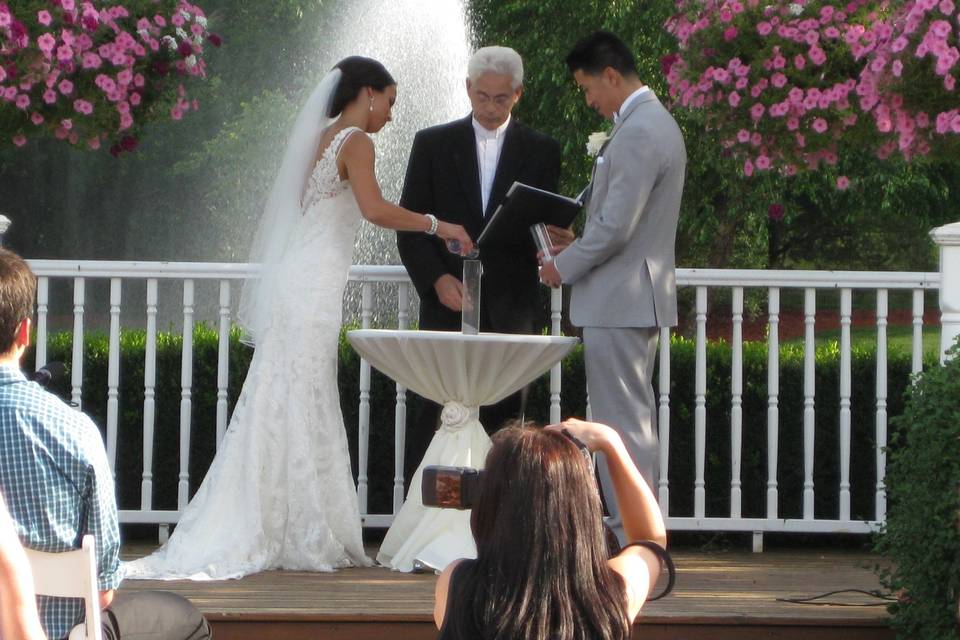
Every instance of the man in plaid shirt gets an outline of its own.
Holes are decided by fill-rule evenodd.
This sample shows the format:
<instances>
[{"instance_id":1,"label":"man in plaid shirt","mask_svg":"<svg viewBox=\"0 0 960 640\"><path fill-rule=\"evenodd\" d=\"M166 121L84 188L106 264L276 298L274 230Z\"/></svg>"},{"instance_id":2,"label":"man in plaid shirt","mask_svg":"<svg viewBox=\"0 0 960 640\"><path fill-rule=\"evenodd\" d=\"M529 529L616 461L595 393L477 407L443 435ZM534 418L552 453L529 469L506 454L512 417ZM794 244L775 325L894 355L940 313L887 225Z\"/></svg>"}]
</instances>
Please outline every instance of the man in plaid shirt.
<instances>
[{"instance_id":1,"label":"man in plaid shirt","mask_svg":"<svg viewBox=\"0 0 960 640\"><path fill-rule=\"evenodd\" d=\"M36 281L25 260L0 248L0 492L5 497L18 535L24 546L41 551L62 552L79 548L84 535L95 535L101 609L110 606L122 578L119 555L120 539L113 480L100 434L92 420L24 376L19 365L30 338ZM207 638L210 634L206 621L189 602L171 593L143 592L118 598L103 617L104 636L110 639L132 634L139 638ZM72 628L83 620L83 600L40 596L38 600L43 627L50 639L66 638Z\"/></svg>"}]
</instances>

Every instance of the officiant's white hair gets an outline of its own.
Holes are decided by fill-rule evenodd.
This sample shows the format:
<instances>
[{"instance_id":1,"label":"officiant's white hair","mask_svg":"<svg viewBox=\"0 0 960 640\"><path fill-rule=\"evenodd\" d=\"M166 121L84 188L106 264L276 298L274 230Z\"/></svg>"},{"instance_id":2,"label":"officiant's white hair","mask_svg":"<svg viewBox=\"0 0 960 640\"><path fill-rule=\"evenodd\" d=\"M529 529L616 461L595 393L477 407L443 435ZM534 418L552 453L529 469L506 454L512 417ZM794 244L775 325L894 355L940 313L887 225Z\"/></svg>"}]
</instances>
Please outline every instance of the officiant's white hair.
<instances>
[{"instance_id":1,"label":"officiant's white hair","mask_svg":"<svg viewBox=\"0 0 960 640\"><path fill-rule=\"evenodd\" d=\"M506 74L512 77L512 84L514 89L522 85L524 72L522 60L519 54L511 48L500 46L488 46L477 50L471 58L468 64L468 78L474 82L481 76L486 73Z\"/></svg>"}]
</instances>

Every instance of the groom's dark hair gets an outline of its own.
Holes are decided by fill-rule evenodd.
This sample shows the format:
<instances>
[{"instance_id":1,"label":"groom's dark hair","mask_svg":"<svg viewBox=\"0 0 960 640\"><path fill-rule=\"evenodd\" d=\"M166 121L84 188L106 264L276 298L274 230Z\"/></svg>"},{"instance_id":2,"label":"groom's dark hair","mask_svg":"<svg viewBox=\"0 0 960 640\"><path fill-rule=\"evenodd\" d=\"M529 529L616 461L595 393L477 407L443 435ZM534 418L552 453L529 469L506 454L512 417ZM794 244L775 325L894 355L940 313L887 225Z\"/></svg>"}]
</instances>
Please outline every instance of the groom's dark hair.
<instances>
[{"instance_id":1,"label":"groom's dark hair","mask_svg":"<svg viewBox=\"0 0 960 640\"><path fill-rule=\"evenodd\" d=\"M589 75L600 75L605 68L610 67L624 76L638 76L635 59L629 48L621 39L611 32L600 30L589 35L577 42L567 56L565 62L570 72L581 71Z\"/></svg>"},{"instance_id":2,"label":"groom's dark hair","mask_svg":"<svg viewBox=\"0 0 960 640\"><path fill-rule=\"evenodd\" d=\"M331 104L329 117L338 117L343 109L355 99L362 89L370 87L377 91L381 91L397 83L381 62L371 58L356 56L351 56L340 61L333 67L341 70L341 77Z\"/></svg>"}]
</instances>

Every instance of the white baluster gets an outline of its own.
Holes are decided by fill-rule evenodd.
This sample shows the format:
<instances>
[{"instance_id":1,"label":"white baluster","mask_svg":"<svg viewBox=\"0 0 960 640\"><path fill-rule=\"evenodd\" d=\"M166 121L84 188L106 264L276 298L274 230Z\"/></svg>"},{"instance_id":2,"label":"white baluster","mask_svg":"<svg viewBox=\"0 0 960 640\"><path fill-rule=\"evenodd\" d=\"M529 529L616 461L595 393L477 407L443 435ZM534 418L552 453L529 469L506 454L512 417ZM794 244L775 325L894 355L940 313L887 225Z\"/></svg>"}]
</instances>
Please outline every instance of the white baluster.
<instances>
[{"instance_id":1,"label":"white baluster","mask_svg":"<svg viewBox=\"0 0 960 640\"><path fill-rule=\"evenodd\" d=\"M696 469L695 484L695 517L700 518L705 517L705 468L706 412L705 402L706 388L706 332L707 288L699 285L696 290L696 359L695 382L695 465Z\"/></svg>"},{"instance_id":2,"label":"white baluster","mask_svg":"<svg viewBox=\"0 0 960 640\"><path fill-rule=\"evenodd\" d=\"M911 371L914 376L922 372L923 366L923 341L922 337L924 318L924 291L921 289L914 289L912 297L912 325L913 329L912 344L912 354Z\"/></svg>"},{"instance_id":3,"label":"white baluster","mask_svg":"<svg viewBox=\"0 0 960 640\"><path fill-rule=\"evenodd\" d=\"M549 414L551 423L558 423L561 419L561 395L562 363L558 362L551 369L549 386L550 390L550 409ZM551 335L559 336L561 332L562 302L562 288L551 289Z\"/></svg>"},{"instance_id":4,"label":"white baluster","mask_svg":"<svg viewBox=\"0 0 960 640\"><path fill-rule=\"evenodd\" d=\"M230 281L221 279L219 289L219 316L218 349L217 390L216 419L216 443L218 449L228 424L228 396L229 374L230 332L230 312L231 296Z\"/></svg>"},{"instance_id":5,"label":"white baluster","mask_svg":"<svg viewBox=\"0 0 960 640\"><path fill-rule=\"evenodd\" d=\"M194 298L194 280L186 279L183 284L183 326L181 364L180 437L180 452L179 460L180 464L178 488L178 510L184 510L189 500L189 472L191 429L193 365Z\"/></svg>"},{"instance_id":6,"label":"white baluster","mask_svg":"<svg viewBox=\"0 0 960 640\"><path fill-rule=\"evenodd\" d=\"M71 383L72 387L71 400L78 409L82 409L82 388L84 337L83 325L85 294L85 278L74 278L74 318L71 375Z\"/></svg>"},{"instance_id":7,"label":"white baluster","mask_svg":"<svg viewBox=\"0 0 960 640\"><path fill-rule=\"evenodd\" d=\"M663 517L669 516L669 461L670 423L671 417L669 404L670 400L670 327L662 327L660 330L658 428L659 432L659 463L658 500Z\"/></svg>"},{"instance_id":8,"label":"white baluster","mask_svg":"<svg viewBox=\"0 0 960 640\"><path fill-rule=\"evenodd\" d=\"M813 475L815 438L815 388L816 354L815 331L816 301L816 290L808 287L805 291L804 306L804 394L803 427L804 480L803 491L803 518L809 520L814 519L814 500L815 496Z\"/></svg>"},{"instance_id":9,"label":"white baluster","mask_svg":"<svg viewBox=\"0 0 960 640\"><path fill-rule=\"evenodd\" d=\"M155 421L156 352L156 325L158 290L158 280L150 277L147 281L147 323L145 349L143 431L143 464L141 494L141 510L148 510L152 509L152 489L153 441Z\"/></svg>"},{"instance_id":10,"label":"white baluster","mask_svg":"<svg viewBox=\"0 0 960 640\"><path fill-rule=\"evenodd\" d=\"M110 285L110 321L108 371L107 428L107 453L111 471L115 472L119 401L120 335L120 321L122 282L120 278L111 278Z\"/></svg>"},{"instance_id":11,"label":"white baluster","mask_svg":"<svg viewBox=\"0 0 960 640\"><path fill-rule=\"evenodd\" d=\"M38 370L47 363L47 330L49 295L49 277L38 277L37 300L37 321L36 344L36 360L35 369Z\"/></svg>"},{"instance_id":12,"label":"white baluster","mask_svg":"<svg viewBox=\"0 0 960 640\"><path fill-rule=\"evenodd\" d=\"M887 396L888 386L887 355L888 293L886 289L877 290L877 340L876 363L876 467L877 479L875 504L876 520L880 522L885 521L886 506L885 477L887 433Z\"/></svg>"},{"instance_id":13,"label":"white baluster","mask_svg":"<svg viewBox=\"0 0 960 640\"><path fill-rule=\"evenodd\" d=\"M743 335L742 330L744 302L744 287L734 287L732 293L732 322L731 387L731 487L730 502L731 518L737 519L742 517L741 463L742 457L742 400L743 378Z\"/></svg>"},{"instance_id":14,"label":"white baluster","mask_svg":"<svg viewBox=\"0 0 960 640\"><path fill-rule=\"evenodd\" d=\"M393 495L393 513L396 514L400 509L404 501L404 473L405 443L407 408L406 397L406 388L396 383L395 429L395 473ZM408 282L400 282L398 289L398 329L405 331L408 327L409 308L410 296Z\"/></svg>"},{"instance_id":15,"label":"white baluster","mask_svg":"<svg viewBox=\"0 0 960 640\"><path fill-rule=\"evenodd\" d=\"M769 317L768 358L768 397L767 420L768 441L767 519L774 519L778 517L778 484L777 480L778 460L779 412L779 334L780 289L775 287L769 289L768 294Z\"/></svg>"},{"instance_id":16,"label":"white baluster","mask_svg":"<svg viewBox=\"0 0 960 640\"><path fill-rule=\"evenodd\" d=\"M839 519L844 520L850 520L850 483L849 478L851 427L851 331L852 297L851 289L846 288L841 290L841 342L840 346L841 354L840 391L840 479L840 506Z\"/></svg>"},{"instance_id":17,"label":"white baluster","mask_svg":"<svg viewBox=\"0 0 960 640\"><path fill-rule=\"evenodd\" d=\"M369 441L371 367L365 359L361 359L360 368L360 394L358 436L358 500L361 514L368 514L368 478L367 474ZM369 329L372 315L372 286L370 282L364 281L361 286L361 302L361 325L363 329Z\"/></svg>"}]
</instances>

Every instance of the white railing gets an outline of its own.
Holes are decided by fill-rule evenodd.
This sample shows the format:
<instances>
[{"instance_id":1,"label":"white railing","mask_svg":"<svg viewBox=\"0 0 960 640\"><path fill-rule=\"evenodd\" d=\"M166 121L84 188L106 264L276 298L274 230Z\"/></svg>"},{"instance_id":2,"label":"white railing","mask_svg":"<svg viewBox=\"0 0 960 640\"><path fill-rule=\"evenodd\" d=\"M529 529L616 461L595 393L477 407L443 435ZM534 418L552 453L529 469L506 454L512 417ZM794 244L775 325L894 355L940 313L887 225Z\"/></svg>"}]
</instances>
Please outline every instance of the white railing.
<instances>
[{"instance_id":1,"label":"white railing","mask_svg":"<svg viewBox=\"0 0 960 640\"><path fill-rule=\"evenodd\" d=\"M888 291L912 291L912 372L921 371L923 358L922 337L925 289L939 289L941 273L774 271L678 269L678 286L695 288L696 335L694 515L670 516L669 459L671 414L670 329L661 330L658 411L662 470L656 490L672 529L753 531L757 547L764 531L867 533L883 523L886 511L884 480L887 421L887 339ZM60 261L35 260L30 263L38 277L37 367L46 363L51 280L73 280L73 337L71 397L78 405L82 397L83 344L87 281L109 281L109 357L107 389L107 449L111 465L116 465L117 455L120 324L124 283L146 282L146 352L143 403L143 461L140 508L121 510L122 522L175 524L188 499L193 387L193 333L198 303L194 296L199 284L218 290L216 321L219 334L216 417L218 443L227 425L229 335L234 294L240 281L255 274L255 268L245 264ZM875 518L864 521L850 518L851 344L852 299L854 290L876 292L877 363L875 420L877 468ZM816 293L825 290L839 290L841 337L839 510L835 519L815 519L813 472L816 410L814 325L817 311ZM183 342L179 423L180 445L177 510L153 509L156 360L158 289L160 281L182 282L182 322ZM791 289L803 290L805 327L804 355L803 451L796 454L804 462L803 518L783 519L778 514L779 354L780 292ZM767 290L768 337L766 489L766 516L759 518L742 517L743 345L745 289ZM731 335L730 442L730 509L727 517L707 517L705 470L708 442L706 333L709 290L730 290L732 329ZM376 283L391 282L397 291L397 323L401 329L409 326L411 287L403 267L354 266L349 277L362 287L361 325L367 329L371 325L372 288ZM370 366L361 360L359 399L358 491L365 526L387 526L394 514L370 514L367 509L370 419ZM394 415L393 512L398 511L403 499L403 455L406 424L406 392L397 384ZM560 365L550 372L550 420L560 419ZM556 290L552 298L551 330L560 333L560 295ZM710 429L727 428L715 423Z\"/></svg>"}]
</instances>

